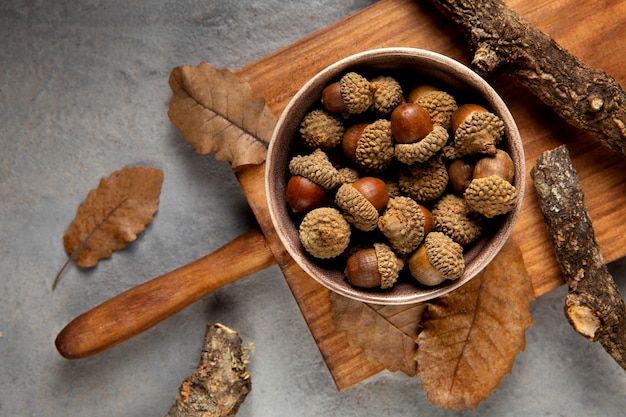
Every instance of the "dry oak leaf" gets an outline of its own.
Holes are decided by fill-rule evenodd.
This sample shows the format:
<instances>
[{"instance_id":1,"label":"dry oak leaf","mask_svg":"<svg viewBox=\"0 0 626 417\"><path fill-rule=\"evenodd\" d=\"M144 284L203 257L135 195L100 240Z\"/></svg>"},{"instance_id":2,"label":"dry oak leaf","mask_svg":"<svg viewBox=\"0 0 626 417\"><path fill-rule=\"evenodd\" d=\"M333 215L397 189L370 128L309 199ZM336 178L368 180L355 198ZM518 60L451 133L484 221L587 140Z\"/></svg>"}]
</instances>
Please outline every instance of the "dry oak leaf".
<instances>
[{"instance_id":1,"label":"dry oak leaf","mask_svg":"<svg viewBox=\"0 0 626 417\"><path fill-rule=\"evenodd\" d=\"M392 372L400 371L411 377L416 376L416 366L415 355L417 346L415 341L419 327L420 317L425 308L425 304L411 305L375 305L353 300L335 293L331 293L331 303L334 323L337 329L345 332L349 343L352 347L362 349L364 354L368 359L379 363L386 369Z\"/></svg>"},{"instance_id":2,"label":"dry oak leaf","mask_svg":"<svg viewBox=\"0 0 626 417\"><path fill-rule=\"evenodd\" d=\"M428 304L421 323L422 329L417 339L418 347L417 351L418 375L431 403L442 408L459 410L466 408L474 409L498 387L503 377L511 371L517 353L525 349L525 331L533 323L529 308L534 296L532 285L527 275L520 249L510 240L484 271L462 287Z\"/></svg>"},{"instance_id":3,"label":"dry oak leaf","mask_svg":"<svg viewBox=\"0 0 626 417\"><path fill-rule=\"evenodd\" d=\"M78 208L75 219L68 228L63 238L65 250L76 264L81 267L94 267L100 259L111 257L113 251L123 248L127 243L136 239L138 233L142 232L151 221L158 208L159 198L164 175L160 169L148 167L128 167L113 173L110 177L100 181L97 189L90 191L85 200Z\"/></svg>"},{"instance_id":4,"label":"dry oak leaf","mask_svg":"<svg viewBox=\"0 0 626 417\"><path fill-rule=\"evenodd\" d=\"M170 73L169 84L173 94L170 102L168 115L173 124L180 129L184 140L193 146L198 154L206 154L214 151L216 159L230 162L233 169L246 164L259 164L265 161L268 145L276 122L274 116L266 105L264 99L254 97L248 84L239 80L233 73L226 69L218 70L210 64L202 62L197 66L185 66L177 67Z\"/></svg>"}]
</instances>

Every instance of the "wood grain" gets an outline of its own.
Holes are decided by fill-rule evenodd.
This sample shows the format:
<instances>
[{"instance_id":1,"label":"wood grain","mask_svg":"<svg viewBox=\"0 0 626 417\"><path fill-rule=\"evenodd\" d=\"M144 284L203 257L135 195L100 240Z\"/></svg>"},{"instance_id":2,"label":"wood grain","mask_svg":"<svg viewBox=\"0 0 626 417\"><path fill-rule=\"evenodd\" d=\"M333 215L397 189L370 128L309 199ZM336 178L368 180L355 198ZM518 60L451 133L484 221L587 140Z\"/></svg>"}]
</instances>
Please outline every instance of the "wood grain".
<instances>
[{"instance_id":1,"label":"wood grain","mask_svg":"<svg viewBox=\"0 0 626 417\"><path fill-rule=\"evenodd\" d=\"M291 98L309 78L329 64L348 55L368 49L395 46L423 48L447 55L469 65L472 55L459 32L428 3L408 0L383 0L366 9L239 70L235 74L249 83L256 96L265 98L272 111L278 116ZM509 106L523 138L528 172L541 152L566 143L586 196L589 211L600 247L607 262L626 256L626 235L620 227L626 220L626 162L621 156L597 143L592 137L572 127L558 117L535 97L513 80L494 77L489 80ZM250 204L339 389L343 390L380 371L381 365L366 358L361 351L350 347L344 335L335 329L330 312L329 293L301 270L289 257L278 241L269 220L263 186L263 165L239 169L237 176ZM626 85L626 56L619 51L626 36L626 2L594 0L566 0L547 2L536 0L509 0L507 4L588 64L606 71L622 85ZM532 181L528 180L523 209L512 236L520 245L537 297L563 284L538 204Z\"/></svg>"},{"instance_id":2,"label":"wood grain","mask_svg":"<svg viewBox=\"0 0 626 417\"><path fill-rule=\"evenodd\" d=\"M258 228L252 228L215 251L191 263L132 288L106 301L74 319L56 336L55 345L59 353L67 359L79 359L93 355L112 347L144 331L210 293L228 284L273 265L276 261L266 242L264 236ZM239 262L231 262L236 258Z\"/></svg>"}]
</instances>

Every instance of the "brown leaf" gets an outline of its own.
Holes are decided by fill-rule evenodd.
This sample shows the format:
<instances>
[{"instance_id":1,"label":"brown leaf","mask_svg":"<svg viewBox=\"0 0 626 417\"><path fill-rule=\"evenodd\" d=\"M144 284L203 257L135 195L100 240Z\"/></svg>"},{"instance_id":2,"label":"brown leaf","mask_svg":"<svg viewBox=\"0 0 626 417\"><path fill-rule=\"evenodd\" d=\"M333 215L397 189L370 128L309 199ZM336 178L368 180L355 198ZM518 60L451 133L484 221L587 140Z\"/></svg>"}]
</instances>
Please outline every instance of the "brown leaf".
<instances>
[{"instance_id":1,"label":"brown leaf","mask_svg":"<svg viewBox=\"0 0 626 417\"><path fill-rule=\"evenodd\" d=\"M219 70L207 63L201 63L197 66L183 66L175 68L170 75L169 82L173 95L171 99L168 115L173 124L180 129L184 140L193 146L198 154L206 154L216 151L216 159L230 162L233 168L248 164L258 164L264 162L268 146L275 123L275 117L265 105L264 99L254 98L248 84L240 81L235 75L226 69Z\"/></svg>"},{"instance_id":2,"label":"brown leaf","mask_svg":"<svg viewBox=\"0 0 626 417\"><path fill-rule=\"evenodd\" d=\"M416 348L415 340L418 330L420 317L426 305L419 305L383 306L364 303L350 299L335 293L331 293L331 300L334 323L338 330L345 332L349 342L353 347L361 348L368 359L381 363L385 368L393 372L400 371L409 376L416 376L415 352Z\"/></svg>"},{"instance_id":3,"label":"brown leaf","mask_svg":"<svg viewBox=\"0 0 626 417\"><path fill-rule=\"evenodd\" d=\"M417 338L418 348L417 352L418 374L430 401L437 406L450 409L476 408L500 383L505 374L510 373L517 353L525 349L525 331L532 323L529 306L535 295L525 269L521 252L515 244L509 241L498 255L484 271L468 283L444 297L429 303L421 322L423 330Z\"/></svg>"},{"instance_id":4,"label":"brown leaf","mask_svg":"<svg viewBox=\"0 0 626 417\"><path fill-rule=\"evenodd\" d=\"M100 259L110 257L113 251L123 248L127 243L136 239L138 233L142 232L151 221L158 208L160 192L163 179L163 172L157 168L137 167L129 167L113 173L109 178L101 180L97 189L90 192L84 203L79 206L75 219L70 225L63 238L65 250L80 267L91 267L96 265Z\"/></svg>"}]
</instances>

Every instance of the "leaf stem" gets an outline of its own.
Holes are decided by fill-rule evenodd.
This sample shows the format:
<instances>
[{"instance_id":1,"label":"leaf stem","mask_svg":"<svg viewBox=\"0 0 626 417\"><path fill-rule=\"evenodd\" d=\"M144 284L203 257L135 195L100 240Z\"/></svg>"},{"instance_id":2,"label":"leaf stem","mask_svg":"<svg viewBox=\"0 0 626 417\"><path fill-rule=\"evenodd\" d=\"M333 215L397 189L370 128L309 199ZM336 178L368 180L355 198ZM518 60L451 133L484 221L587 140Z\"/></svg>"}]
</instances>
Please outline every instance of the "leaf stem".
<instances>
[{"instance_id":1,"label":"leaf stem","mask_svg":"<svg viewBox=\"0 0 626 417\"><path fill-rule=\"evenodd\" d=\"M54 291L62 274L70 263L72 259L72 257L68 255L67 259L58 272L55 277L51 287L51 291Z\"/></svg>"}]
</instances>

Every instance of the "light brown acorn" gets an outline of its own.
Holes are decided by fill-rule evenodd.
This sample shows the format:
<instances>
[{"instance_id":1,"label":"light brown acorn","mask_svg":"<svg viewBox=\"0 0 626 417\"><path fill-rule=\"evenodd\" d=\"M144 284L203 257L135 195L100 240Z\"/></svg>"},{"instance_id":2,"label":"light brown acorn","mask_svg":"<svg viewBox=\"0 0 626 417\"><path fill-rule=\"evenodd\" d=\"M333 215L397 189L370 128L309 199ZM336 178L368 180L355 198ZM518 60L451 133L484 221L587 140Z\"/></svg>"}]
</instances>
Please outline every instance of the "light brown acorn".
<instances>
[{"instance_id":1,"label":"light brown acorn","mask_svg":"<svg viewBox=\"0 0 626 417\"><path fill-rule=\"evenodd\" d=\"M465 269L465 265L462 250L462 246L455 242L449 237L442 233L438 232L431 232L426 237L424 243L409 257L408 264L411 274L416 280L424 285L430 286L434 286L439 284L446 280L455 280L462 276Z\"/></svg>"}]
</instances>

